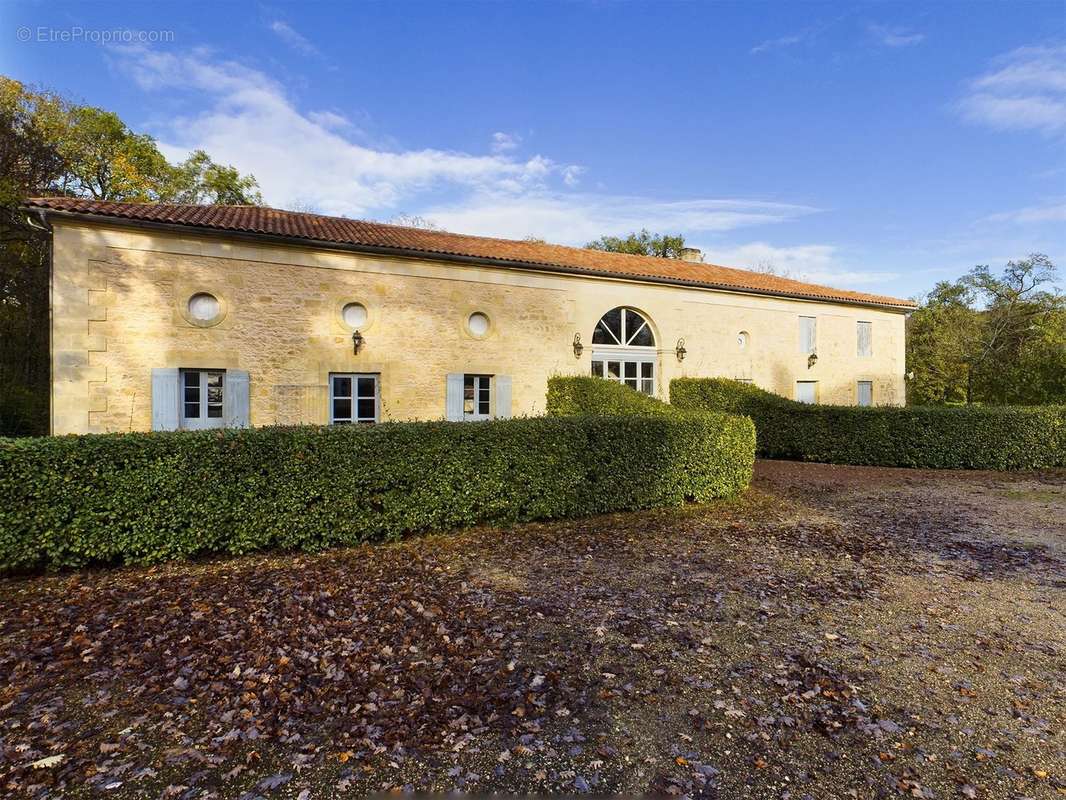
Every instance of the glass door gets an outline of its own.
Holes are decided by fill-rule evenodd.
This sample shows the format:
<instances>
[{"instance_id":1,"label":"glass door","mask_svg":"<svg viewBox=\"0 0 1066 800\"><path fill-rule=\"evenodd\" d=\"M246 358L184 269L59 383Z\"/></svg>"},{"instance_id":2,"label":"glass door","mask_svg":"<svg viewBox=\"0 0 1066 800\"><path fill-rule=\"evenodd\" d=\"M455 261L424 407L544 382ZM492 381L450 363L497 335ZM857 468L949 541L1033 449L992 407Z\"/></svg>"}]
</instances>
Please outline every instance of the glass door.
<instances>
[{"instance_id":1,"label":"glass door","mask_svg":"<svg viewBox=\"0 0 1066 800\"><path fill-rule=\"evenodd\" d=\"M486 420L491 418L491 375L476 375L466 374L464 378L463 403L464 420Z\"/></svg>"},{"instance_id":2,"label":"glass door","mask_svg":"<svg viewBox=\"0 0 1066 800\"><path fill-rule=\"evenodd\" d=\"M594 352L591 367L592 376L617 381L647 395L655 395L655 362L653 357L636 357L598 353Z\"/></svg>"},{"instance_id":3,"label":"glass door","mask_svg":"<svg viewBox=\"0 0 1066 800\"><path fill-rule=\"evenodd\" d=\"M183 370L181 374L182 378L182 407L181 428L189 430L196 430L220 428L224 427L223 406L223 395L225 387L225 372L221 370Z\"/></svg>"}]
</instances>

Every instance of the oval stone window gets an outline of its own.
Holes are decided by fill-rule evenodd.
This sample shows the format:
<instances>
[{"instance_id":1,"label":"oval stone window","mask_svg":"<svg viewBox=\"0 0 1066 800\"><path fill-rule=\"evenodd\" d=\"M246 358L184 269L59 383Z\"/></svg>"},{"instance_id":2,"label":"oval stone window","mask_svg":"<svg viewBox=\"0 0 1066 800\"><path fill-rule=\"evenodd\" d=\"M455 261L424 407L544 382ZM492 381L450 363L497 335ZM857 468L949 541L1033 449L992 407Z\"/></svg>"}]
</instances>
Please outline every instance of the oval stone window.
<instances>
[{"instance_id":1,"label":"oval stone window","mask_svg":"<svg viewBox=\"0 0 1066 800\"><path fill-rule=\"evenodd\" d=\"M487 315L481 312L473 312L468 319L468 329L472 335L479 337L484 335L488 332L490 323Z\"/></svg>"},{"instance_id":2,"label":"oval stone window","mask_svg":"<svg viewBox=\"0 0 1066 800\"><path fill-rule=\"evenodd\" d=\"M195 320L202 322L207 322L216 318L222 309L219 300L213 295L209 293L196 293L188 300L188 312L190 317Z\"/></svg>"},{"instance_id":3,"label":"oval stone window","mask_svg":"<svg viewBox=\"0 0 1066 800\"><path fill-rule=\"evenodd\" d=\"M358 329L367 323L368 313L366 307L360 303L354 302L345 305L342 311L342 317L345 324L354 329Z\"/></svg>"}]
</instances>

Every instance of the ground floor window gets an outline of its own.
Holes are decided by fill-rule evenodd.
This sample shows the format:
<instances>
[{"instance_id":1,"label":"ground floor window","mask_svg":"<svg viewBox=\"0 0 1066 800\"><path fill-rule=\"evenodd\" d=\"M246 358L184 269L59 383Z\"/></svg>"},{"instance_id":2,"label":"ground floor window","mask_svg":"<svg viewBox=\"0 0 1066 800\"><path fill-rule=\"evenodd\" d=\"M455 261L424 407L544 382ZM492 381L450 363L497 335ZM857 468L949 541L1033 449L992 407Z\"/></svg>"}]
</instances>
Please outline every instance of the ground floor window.
<instances>
[{"instance_id":1,"label":"ground floor window","mask_svg":"<svg viewBox=\"0 0 1066 800\"><path fill-rule=\"evenodd\" d=\"M594 354L591 366L591 376L617 381L645 394L654 395L655 391L655 361L651 358L634 358L619 356L613 357L609 354Z\"/></svg>"},{"instance_id":2,"label":"ground floor window","mask_svg":"<svg viewBox=\"0 0 1066 800\"><path fill-rule=\"evenodd\" d=\"M795 398L798 402L813 404L817 403L817 381L796 381Z\"/></svg>"},{"instance_id":3,"label":"ground floor window","mask_svg":"<svg viewBox=\"0 0 1066 800\"><path fill-rule=\"evenodd\" d=\"M372 424L379 421L380 407L379 376L375 374L331 374L330 379L330 424L351 424L355 423Z\"/></svg>"},{"instance_id":4,"label":"ground floor window","mask_svg":"<svg viewBox=\"0 0 1066 800\"><path fill-rule=\"evenodd\" d=\"M181 428L193 430L224 427L223 409L225 386L225 370L193 370L181 370L181 389L182 393L181 414Z\"/></svg>"},{"instance_id":5,"label":"ground floor window","mask_svg":"<svg viewBox=\"0 0 1066 800\"><path fill-rule=\"evenodd\" d=\"M491 392L491 375L479 375L465 374L463 388L463 411L464 419L470 420L487 419L491 418L492 413Z\"/></svg>"},{"instance_id":6,"label":"ground floor window","mask_svg":"<svg viewBox=\"0 0 1066 800\"><path fill-rule=\"evenodd\" d=\"M859 406L872 406L873 402L873 386L872 381L857 381L857 402Z\"/></svg>"}]
</instances>

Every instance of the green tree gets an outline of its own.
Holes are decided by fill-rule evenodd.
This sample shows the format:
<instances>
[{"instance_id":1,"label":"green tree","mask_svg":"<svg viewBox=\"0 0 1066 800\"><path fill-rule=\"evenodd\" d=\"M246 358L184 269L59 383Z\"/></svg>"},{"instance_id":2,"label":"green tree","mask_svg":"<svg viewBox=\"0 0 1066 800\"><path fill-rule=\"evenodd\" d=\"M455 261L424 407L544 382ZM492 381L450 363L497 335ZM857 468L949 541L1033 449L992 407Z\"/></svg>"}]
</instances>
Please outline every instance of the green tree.
<instances>
[{"instance_id":1,"label":"green tree","mask_svg":"<svg viewBox=\"0 0 1066 800\"><path fill-rule=\"evenodd\" d=\"M19 82L0 75L0 435L47 432L49 370L48 351L48 233L19 207L28 196L63 195L115 201L165 201L191 203L258 204L262 202L254 176L242 176L234 167L215 164L204 151L196 151L181 164L171 165L161 153L152 137L131 131L117 115L102 109L75 104L54 93L32 89Z\"/></svg>"},{"instance_id":2,"label":"green tree","mask_svg":"<svg viewBox=\"0 0 1066 800\"><path fill-rule=\"evenodd\" d=\"M587 249L669 258L679 258L685 246L685 241L682 235L653 234L643 228L640 232L630 233L627 237L604 236L586 245Z\"/></svg>"},{"instance_id":3,"label":"green tree","mask_svg":"<svg viewBox=\"0 0 1066 800\"><path fill-rule=\"evenodd\" d=\"M1009 262L999 276L986 265L976 267L956 282L939 282L908 321L907 360L913 376L908 385L908 400L913 403L983 402L997 404L1037 404L1066 402L1066 298L1055 289L1056 268L1047 255L1033 254L1022 260Z\"/></svg>"},{"instance_id":4,"label":"green tree","mask_svg":"<svg viewBox=\"0 0 1066 800\"><path fill-rule=\"evenodd\" d=\"M1061 391L1061 379L1055 379L1066 366L1066 342L1056 332L1061 331L1063 315L1066 311L1066 296L1055 290L1056 268L1045 254L1032 254L1026 259L1009 262L999 277L984 265L976 267L961 281L975 292L984 304L979 327L970 351L967 399L993 403L1029 403L1066 402L1066 394Z\"/></svg>"},{"instance_id":5,"label":"green tree","mask_svg":"<svg viewBox=\"0 0 1066 800\"><path fill-rule=\"evenodd\" d=\"M204 150L196 150L184 161L171 169L169 181L160 199L170 202L207 205L261 205L263 201L255 179L252 175L242 176L235 167L216 164Z\"/></svg>"},{"instance_id":6,"label":"green tree","mask_svg":"<svg viewBox=\"0 0 1066 800\"><path fill-rule=\"evenodd\" d=\"M913 404L939 404L964 402L966 398L967 374L967 360L980 323L980 315L973 307L973 291L959 282L941 281L927 296L907 322L907 363L912 376L908 384L908 400Z\"/></svg>"}]
</instances>

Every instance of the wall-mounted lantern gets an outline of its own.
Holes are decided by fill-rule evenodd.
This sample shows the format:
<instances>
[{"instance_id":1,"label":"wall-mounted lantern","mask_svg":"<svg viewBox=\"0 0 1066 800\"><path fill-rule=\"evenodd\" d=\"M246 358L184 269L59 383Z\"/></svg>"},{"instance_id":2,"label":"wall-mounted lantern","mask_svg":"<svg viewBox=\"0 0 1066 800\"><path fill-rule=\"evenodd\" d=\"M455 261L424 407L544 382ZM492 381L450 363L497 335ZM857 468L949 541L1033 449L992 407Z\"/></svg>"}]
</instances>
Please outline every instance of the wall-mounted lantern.
<instances>
[{"instance_id":1,"label":"wall-mounted lantern","mask_svg":"<svg viewBox=\"0 0 1066 800\"><path fill-rule=\"evenodd\" d=\"M675 354L679 362L683 361L687 353L685 346L685 342L684 338L679 338L676 345L675 350Z\"/></svg>"},{"instance_id":2,"label":"wall-mounted lantern","mask_svg":"<svg viewBox=\"0 0 1066 800\"><path fill-rule=\"evenodd\" d=\"M365 340L359 330L355 330L352 335L352 338L354 354L358 354L365 341Z\"/></svg>"},{"instance_id":3,"label":"wall-mounted lantern","mask_svg":"<svg viewBox=\"0 0 1066 800\"><path fill-rule=\"evenodd\" d=\"M818 359L817 354L812 352L808 357L807 362L808 369L812 368L817 363Z\"/></svg>"},{"instance_id":4,"label":"wall-mounted lantern","mask_svg":"<svg viewBox=\"0 0 1066 800\"><path fill-rule=\"evenodd\" d=\"M584 348L581 340L580 333L575 333L573 341L573 350L575 358L580 358L582 354Z\"/></svg>"}]
</instances>

